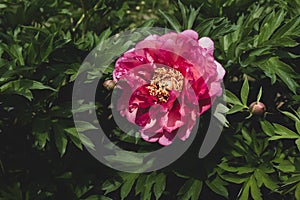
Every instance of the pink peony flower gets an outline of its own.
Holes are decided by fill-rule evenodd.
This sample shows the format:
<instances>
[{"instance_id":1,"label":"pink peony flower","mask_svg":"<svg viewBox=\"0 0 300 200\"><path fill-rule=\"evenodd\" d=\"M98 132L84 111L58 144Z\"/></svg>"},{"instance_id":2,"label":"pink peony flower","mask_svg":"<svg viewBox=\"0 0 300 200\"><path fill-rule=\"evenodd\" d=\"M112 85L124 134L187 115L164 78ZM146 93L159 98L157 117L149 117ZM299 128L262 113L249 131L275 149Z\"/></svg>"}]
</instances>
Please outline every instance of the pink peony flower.
<instances>
[{"instance_id":1,"label":"pink peony flower","mask_svg":"<svg viewBox=\"0 0 300 200\"><path fill-rule=\"evenodd\" d=\"M126 52L117 60L113 74L114 81L117 82L117 86L122 92L121 96L117 104L117 108L120 112L121 116L126 117L128 121L140 126L141 137L145 140L151 142L158 142L162 145L169 145L177 137L183 141L188 138L195 123L197 118L210 108L215 98L222 94L221 84L225 71L219 62L214 60L213 54L214 48L214 43L210 38L206 37L198 39L198 35L195 31L187 30L180 33L168 33L162 36L154 35L150 35L142 41L136 44L136 47Z\"/></svg>"}]
</instances>

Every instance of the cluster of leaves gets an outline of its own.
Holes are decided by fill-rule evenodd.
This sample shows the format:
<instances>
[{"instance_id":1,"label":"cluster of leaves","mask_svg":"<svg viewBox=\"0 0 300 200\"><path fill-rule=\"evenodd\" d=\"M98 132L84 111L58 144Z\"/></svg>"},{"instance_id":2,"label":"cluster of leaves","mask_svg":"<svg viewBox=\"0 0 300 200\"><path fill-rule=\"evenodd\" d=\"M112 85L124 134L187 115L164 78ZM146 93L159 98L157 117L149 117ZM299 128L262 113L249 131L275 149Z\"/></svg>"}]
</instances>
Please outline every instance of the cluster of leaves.
<instances>
[{"instance_id":1,"label":"cluster of leaves","mask_svg":"<svg viewBox=\"0 0 300 200\"><path fill-rule=\"evenodd\" d=\"M34 0L12 1L4 0L0 4L0 114L0 199L84 199L88 200L101 199L196 199L267 199L271 198L300 199L300 122L299 69L296 64L299 63L300 5L297 0L269 0L257 2L236 0L202 1L173 2L168 0L148 2L144 1L94 0L90 1ZM185 29L194 29L202 36L210 36L215 42L215 57L223 65L227 72L224 82L229 111L227 117L230 126L224 129L222 136L210 158L214 162L191 160L184 162L180 160L166 169L146 174L119 173L107 168L90 157L82 144L93 147L89 139L77 133L72 119L71 104L72 87L82 61L91 49L111 35L120 31L141 26L149 26L153 24L174 29L179 32ZM102 88L98 91L100 98L98 107L103 121L110 121L102 116L110 115L104 112L108 104L109 92ZM261 101L266 104L268 112L263 116L253 116L249 108L251 101ZM124 141L135 144L139 142L121 134L120 130L114 129L113 133ZM90 124L82 124L82 129L94 129ZM108 70L103 79L112 77ZM84 109L90 109L91 104Z\"/></svg>"}]
</instances>

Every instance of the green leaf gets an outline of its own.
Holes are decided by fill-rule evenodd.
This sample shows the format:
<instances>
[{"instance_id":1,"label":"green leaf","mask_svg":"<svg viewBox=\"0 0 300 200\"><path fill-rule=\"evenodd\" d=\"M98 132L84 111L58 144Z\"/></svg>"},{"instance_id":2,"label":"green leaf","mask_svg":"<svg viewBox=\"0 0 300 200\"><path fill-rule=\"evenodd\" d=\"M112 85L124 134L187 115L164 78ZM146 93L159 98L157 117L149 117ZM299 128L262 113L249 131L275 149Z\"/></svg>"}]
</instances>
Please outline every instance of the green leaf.
<instances>
[{"instance_id":1,"label":"green leaf","mask_svg":"<svg viewBox=\"0 0 300 200\"><path fill-rule=\"evenodd\" d=\"M56 34L52 34L50 35L45 39L41 45L43 50L40 52L41 56L41 60L42 62L46 61L51 53L52 53L53 49L53 42L55 35Z\"/></svg>"},{"instance_id":2,"label":"green leaf","mask_svg":"<svg viewBox=\"0 0 300 200\"><path fill-rule=\"evenodd\" d=\"M299 43L293 39L292 39L289 37L282 37L284 38L275 39L277 40L272 40L265 42L265 45L276 47L276 46L283 47L294 47L298 45ZM287 55L291 56L295 56L292 54L287 53Z\"/></svg>"},{"instance_id":3,"label":"green leaf","mask_svg":"<svg viewBox=\"0 0 300 200\"><path fill-rule=\"evenodd\" d=\"M258 200L262 200L262 195L255 179L254 176L251 176L249 180L251 195L253 199Z\"/></svg>"},{"instance_id":4,"label":"green leaf","mask_svg":"<svg viewBox=\"0 0 300 200\"><path fill-rule=\"evenodd\" d=\"M202 21L195 29L195 31L197 31L198 32L200 36L205 36L209 35L210 32L213 26L214 20L215 19L206 19Z\"/></svg>"},{"instance_id":5,"label":"green leaf","mask_svg":"<svg viewBox=\"0 0 300 200\"><path fill-rule=\"evenodd\" d=\"M234 104L226 114L235 114L233 113L244 111L242 110L246 107L243 105L236 104L235 106Z\"/></svg>"},{"instance_id":6,"label":"green leaf","mask_svg":"<svg viewBox=\"0 0 300 200\"><path fill-rule=\"evenodd\" d=\"M32 94L30 90L42 90L46 89L54 91L56 91L56 90L50 87L45 85L40 82L32 80L21 79L19 80L11 81L7 83L6 83L0 87L0 92L7 93L13 93L21 95L25 97L29 100L32 100L33 98Z\"/></svg>"},{"instance_id":7,"label":"green leaf","mask_svg":"<svg viewBox=\"0 0 300 200\"><path fill-rule=\"evenodd\" d=\"M97 48L103 48L102 46L104 45L105 41L111 34L112 33L111 28L108 28L102 32L98 39L99 40L97 44Z\"/></svg>"},{"instance_id":8,"label":"green leaf","mask_svg":"<svg viewBox=\"0 0 300 200\"><path fill-rule=\"evenodd\" d=\"M223 181L218 175L216 178L211 181L207 180L206 182L205 180L206 185L214 192L217 194L218 194L228 199L228 194L229 196L227 188L225 186L229 185L226 183L228 182Z\"/></svg>"},{"instance_id":9,"label":"green leaf","mask_svg":"<svg viewBox=\"0 0 300 200\"><path fill-rule=\"evenodd\" d=\"M234 173L238 171L239 170L235 167L231 167L233 166L228 165L228 163L223 161L223 162L218 165L220 168L228 172L234 172Z\"/></svg>"},{"instance_id":10,"label":"green leaf","mask_svg":"<svg viewBox=\"0 0 300 200\"><path fill-rule=\"evenodd\" d=\"M271 39L275 39L284 37L289 36L298 36L299 38L300 31L299 26L300 28L300 16L293 18L287 21L288 22L281 27L272 35Z\"/></svg>"},{"instance_id":11,"label":"green leaf","mask_svg":"<svg viewBox=\"0 0 300 200\"><path fill-rule=\"evenodd\" d=\"M295 124L296 129L299 135L300 135L300 122L297 121Z\"/></svg>"},{"instance_id":12,"label":"green leaf","mask_svg":"<svg viewBox=\"0 0 300 200\"><path fill-rule=\"evenodd\" d=\"M91 139L86 136L86 135L79 133L78 134L80 139L82 143L83 144L87 147L92 149L95 150L95 146L94 143L90 140Z\"/></svg>"},{"instance_id":13,"label":"green leaf","mask_svg":"<svg viewBox=\"0 0 300 200\"><path fill-rule=\"evenodd\" d=\"M34 118L32 122L32 133L35 137L35 144L39 149L43 149L48 141L50 141L49 132L50 132L51 122L49 118L41 118L40 116L35 118Z\"/></svg>"},{"instance_id":14,"label":"green leaf","mask_svg":"<svg viewBox=\"0 0 300 200\"><path fill-rule=\"evenodd\" d=\"M267 76L271 78L272 82L272 84L275 83L276 79L276 76L278 76L288 87L295 95L296 93L296 88L299 87L298 83L295 81L296 75L295 71L288 65L280 60L279 59L278 57L273 57L258 65L264 72Z\"/></svg>"},{"instance_id":15,"label":"green leaf","mask_svg":"<svg viewBox=\"0 0 300 200\"><path fill-rule=\"evenodd\" d=\"M300 151L300 138L296 140L295 143L296 144L299 151Z\"/></svg>"},{"instance_id":16,"label":"green leaf","mask_svg":"<svg viewBox=\"0 0 300 200\"><path fill-rule=\"evenodd\" d=\"M133 185L134 184L136 179L137 179L139 175L137 174L125 174L127 175L123 176L123 180L124 182L122 186L120 191L120 195L122 200L126 198L132 189Z\"/></svg>"},{"instance_id":17,"label":"green leaf","mask_svg":"<svg viewBox=\"0 0 300 200\"><path fill-rule=\"evenodd\" d=\"M249 91L249 86L247 77L245 75L245 78L241 89L240 96L241 94L241 98L243 105L247 106L247 103Z\"/></svg>"},{"instance_id":18,"label":"green leaf","mask_svg":"<svg viewBox=\"0 0 300 200\"><path fill-rule=\"evenodd\" d=\"M163 16L171 25L174 30L179 33L180 31L181 33L181 27L179 23L176 18L166 13L161 10L159 10L159 11Z\"/></svg>"},{"instance_id":19,"label":"green leaf","mask_svg":"<svg viewBox=\"0 0 300 200\"><path fill-rule=\"evenodd\" d=\"M224 174L220 175L221 178L226 181L237 184L241 184L247 181L248 179L248 177L244 177L240 175L229 173L231 174Z\"/></svg>"},{"instance_id":20,"label":"green leaf","mask_svg":"<svg viewBox=\"0 0 300 200\"><path fill-rule=\"evenodd\" d=\"M72 172L68 171L56 177L56 179L71 179L72 177Z\"/></svg>"},{"instance_id":21,"label":"green leaf","mask_svg":"<svg viewBox=\"0 0 300 200\"><path fill-rule=\"evenodd\" d=\"M241 130L242 134L242 135L246 144L248 144L250 147L251 142L252 144L252 139L250 135L251 133L248 132L246 128L242 128L242 132Z\"/></svg>"},{"instance_id":22,"label":"green leaf","mask_svg":"<svg viewBox=\"0 0 300 200\"><path fill-rule=\"evenodd\" d=\"M154 19L148 19L150 20L145 20L145 22L139 27L146 28L153 27L153 26L156 22L158 20Z\"/></svg>"},{"instance_id":23,"label":"green leaf","mask_svg":"<svg viewBox=\"0 0 300 200\"><path fill-rule=\"evenodd\" d=\"M244 166L240 166L242 167L237 167L238 172L236 173L240 175L241 174L245 174L252 173L255 169L252 167Z\"/></svg>"},{"instance_id":24,"label":"green leaf","mask_svg":"<svg viewBox=\"0 0 300 200\"><path fill-rule=\"evenodd\" d=\"M281 113L282 113L291 119L296 122L300 122L300 119L298 117L291 113L287 111L281 111Z\"/></svg>"},{"instance_id":25,"label":"green leaf","mask_svg":"<svg viewBox=\"0 0 300 200\"><path fill-rule=\"evenodd\" d=\"M164 173L160 173L156 178L155 183L153 189L156 200L158 200L162 195L166 187L166 175Z\"/></svg>"},{"instance_id":26,"label":"green leaf","mask_svg":"<svg viewBox=\"0 0 300 200\"><path fill-rule=\"evenodd\" d=\"M300 182L300 175L298 174L296 174L290 177L290 178L285 181L283 186L292 185L294 185L296 182L296 184Z\"/></svg>"},{"instance_id":27,"label":"green leaf","mask_svg":"<svg viewBox=\"0 0 300 200\"><path fill-rule=\"evenodd\" d=\"M16 44L13 44L9 45L9 46L3 43L0 43L0 48L1 48L7 53L8 53L11 58L17 60L19 65L23 66L25 63L23 56L23 47L20 46Z\"/></svg>"},{"instance_id":28,"label":"green leaf","mask_svg":"<svg viewBox=\"0 0 300 200\"><path fill-rule=\"evenodd\" d=\"M275 129L271 123L266 120L260 120L260 124L262 129L265 134L269 136L273 136L275 133L274 129Z\"/></svg>"},{"instance_id":29,"label":"green leaf","mask_svg":"<svg viewBox=\"0 0 300 200\"><path fill-rule=\"evenodd\" d=\"M190 199L194 200L198 200L202 189L203 183L202 181L195 179L190 179L181 187L177 195L178 196L180 196L180 199L186 200Z\"/></svg>"},{"instance_id":30,"label":"green leaf","mask_svg":"<svg viewBox=\"0 0 300 200\"><path fill-rule=\"evenodd\" d=\"M122 182L118 180L106 180L102 185L102 191L103 189L105 191L104 195L108 194L109 193L117 190L122 184Z\"/></svg>"},{"instance_id":31,"label":"green leaf","mask_svg":"<svg viewBox=\"0 0 300 200\"><path fill-rule=\"evenodd\" d=\"M277 135L270 137L269 140L287 139L298 139L300 136L296 133L285 127L279 124L273 124L275 129L274 132L279 135Z\"/></svg>"},{"instance_id":32,"label":"green leaf","mask_svg":"<svg viewBox=\"0 0 300 200\"><path fill-rule=\"evenodd\" d=\"M295 190L295 196L296 200L300 200L300 184L297 184L297 186Z\"/></svg>"},{"instance_id":33,"label":"green leaf","mask_svg":"<svg viewBox=\"0 0 300 200\"><path fill-rule=\"evenodd\" d=\"M82 143L79 135L77 131L76 132L76 128L65 128L64 130L69 136L71 140L78 148L82 150Z\"/></svg>"},{"instance_id":34,"label":"green leaf","mask_svg":"<svg viewBox=\"0 0 300 200\"><path fill-rule=\"evenodd\" d=\"M240 196L239 199L242 200L247 200L249 199L249 195L250 187L249 181L247 181L243 186L240 192Z\"/></svg>"},{"instance_id":35,"label":"green leaf","mask_svg":"<svg viewBox=\"0 0 300 200\"><path fill-rule=\"evenodd\" d=\"M240 105L243 105L237 96L230 91L228 90L226 90L225 101L228 103Z\"/></svg>"},{"instance_id":36,"label":"green leaf","mask_svg":"<svg viewBox=\"0 0 300 200\"><path fill-rule=\"evenodd\" d=\"M190 14L188 20L187 29L192 29L194 23L196 18L198 15L200 10L203 5L202 3L197 9L196 11L194 8L191 8L190 10Z\"/></svg>"},{"instance_id":37,"label":"green leaf","mask_svg":"<svg viewBox=\"0 0 300 200\"><path fill-rule=\"evenodd\" d=\"M0 198L4 200L12 200L23 199L23 196L20 182L15 182L9 185L2 186L0 192Z\"/></svg>"},{"instance_id":38,"label":"green leaf","mask_svg":"<svg viewBox=\"0 0 300 200\"><path fill-rule=\"evenodd\" d=\"M60 126L55 124L56 125L53 125L54 134L55 142L57 148L61 156L63 156L65 154L68 141L66 136L63 132L63 130Z\"/></svg>"},{"instance_id":39,"label":"green leaf","mask_svg":"<svg viewBox=\"0 0 300 200\"><path fill-rule=\"evenodd\" d=\"M281 11L280 11L276 13L274 11L267 16L262 23L262 27L260 28L260 32L258 38L258 44L262 44L263 42L268 40L272 35L276 29L280 26L284 19L285 13L282 9Z\"/></svg>"},{"instance_id":40,"label":"green leaf","mask_svg":"<svg viewBox=\"0 0 300 200\"><path fill-rule=\"evenodd\" d=\"M141 200L151 200L152 193L151 190L155 181L156 176L156 172L152 172L154 173L149 174L146 179L146 184L144 185L144 189L141 194Z\"/></svg>"},{"instance_id":41,"label":"green leaf","mask_svg":"<svg viewBox=\"0 0 300 200\"><path fill-rule=\"evenodd\" d=\"M223 113L218 112L217 108L213 114L213 115L217 120L218 118L218 120L223 126L228 127L229 127L229 123L227 119L226 118L225 114Z\"/></svg>"},{"instance_id":42,"label":"green leaf","mask_svg":"<svg viewBox=\"0 0 300 200\"><path fill-rule=\"evenodd\" d=\"M258 94L257 97L257 102L259 102L261 98L262 94L262 88L261 86Z\"/></svg>"},{"instance_id":43,"label":"green leaf","mask_svg":"<svg viewBox=\"0 0 300 200\"><path fill-rule=\"evenodd\" d=\"M43 149L45 146L48 140L49 141L50 141L49 134L46 132L42 133L36 133L35 137L36 143L34 144L38 146L38 148Z\"/></svg>"},{"instance_id":44,"label":"green leaf","mask_svg":"<svg viewBox=\"0 0 300 200\"><path fill-rule=\"evenodd\" d=\"M185 6L184 6L180 0L178 0L178 4L181 12L182 20L183 18L184 27L187 27L188 21L187 18L187 10ZM185 28L187 29L189 28Z\"/></svg>"},{"instance_id":45,"label":"green leaf","mask_svg":"<svg viewBox=\"0 0 300 200\"><path fill-rule=\"evenodd\" d=\"M277 183L270 178L265 172L259 169L256 169L254 173L256 180L260 180L261 178L262 183L269 189L273 191L277 188L278 188L278 187Z\"/></svg>"},{"instance_id":46,"label":"green leaf","mask_svg":"<svg viewBox=\"0 0 300 200\"><path fill-rule=\"evenodd\" d=\"M77 121L75 122L77 131L81 133L82 132L90 130L95 130L99 129L92 124L88 122L84 121Z\"/></svg>"},{"instance_id":47,"label":"green leaf","mask_svg":"<svg viewBox=\"0 0 300 200\"><path fill-rule=\"evenodd\" d=\"M83 200L114 200L110 198L102 195L92 195L88 197Z\"/></svg>"},{"instance_id":48,"label":"green leaf","mask_svg":"<svg viewBox=\"0 0 300 200\"><path fill-rule=\"evenodd\" d=\"M112 155L109 154L103 157L110 162L117 162L117 163L121 162L125 165L126 163L126 166L132 166L141 165L143 162L143 158L139 157L137 157L134 153L130 153L130 151L126 152L128 151L119 150L121 151L116 151L116 153Z\"/></svg>"},{"instance_id":49,"label":"green leaf","mask_svg":"<svg viewBox=\"0 0 300 200\"><path fill-rule=\"evenodd\" d=\"M273 126L274 124L275 129L275 133L276 133L283 136L288 136L286 137L291 139L293 138L297 138L300 136L293 131L279 124L274 123Z\"/></svg>"},{"instance_id":50,"label":"green leaf","mask_svg":"<svg viewBox=\"0 0 300 200\"><path fill-rule=\"evenodd\" d=\"M278 165L273 166L283 172L287 173L291 172L295 172L296 169L293 163L292 163L288 160L281 160L279 164L278 162Z\"/></svg>"},{"instance_id":51,"label":"green leaf","mask_svg":"<svg viewBox=\"0 0 300 200\"><path fill-rule=\"evenodd\" d=\"M144 187L146 183L147 176L143 174L141 174L138 179L136 184L135 191L135 195L141 194L144 190Z\"/></svg>"}]
</instances>

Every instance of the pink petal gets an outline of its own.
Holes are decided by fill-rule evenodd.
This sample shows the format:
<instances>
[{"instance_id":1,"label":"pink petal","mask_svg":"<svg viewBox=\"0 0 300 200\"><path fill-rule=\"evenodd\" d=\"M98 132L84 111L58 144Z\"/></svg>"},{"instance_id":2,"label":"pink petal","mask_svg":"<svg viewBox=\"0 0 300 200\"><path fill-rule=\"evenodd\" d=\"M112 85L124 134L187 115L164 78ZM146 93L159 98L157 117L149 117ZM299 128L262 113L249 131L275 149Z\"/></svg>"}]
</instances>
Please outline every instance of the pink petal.
<instances>
[{"instance_id":1,"label":"pink petal","mask_svg":"<svg viewBox=\"0 0 300 200\"><path fill-rule=\"evenodd\" d=\"M217 71L218 77L217 79L219 80L223 79L224 76L226 72L225 70L219 62L215 61L213 62L215 63L217 67Z\"/></svg>"},{"instance_id":2,"label":"pink petal","mask_svg":"<svg viewBox=\"0 0 300 200\"><path fill-rule=\"evenodd\" d=\"M198 40L198 33L192 30L186 30L181 33L181 34L189 37L195 40Z\"/></svg>"},{"instance_id":3,"label":"pink petal","mask_svg":"<svg viewBox=\"0 0 300 200\"><path fill-rule=\"evenodd\" d=\"M173 141L175 137L175 134L177 133L174 133L164 132L162 136L160 137L158 142L162 145L165 146L170 145Z\"/></svg>"},{"instance_id":4,"label":"pink petal","mask_svg":"<svg viewBox=\"0 0 300 200\"><path fill-rule=\"evenodd\" d=\"M199 39L199 44L202 48L206 49L209 54L213 54L214 50L214 42L208 37L203 37Z\"/></svg>"}]
</instances>

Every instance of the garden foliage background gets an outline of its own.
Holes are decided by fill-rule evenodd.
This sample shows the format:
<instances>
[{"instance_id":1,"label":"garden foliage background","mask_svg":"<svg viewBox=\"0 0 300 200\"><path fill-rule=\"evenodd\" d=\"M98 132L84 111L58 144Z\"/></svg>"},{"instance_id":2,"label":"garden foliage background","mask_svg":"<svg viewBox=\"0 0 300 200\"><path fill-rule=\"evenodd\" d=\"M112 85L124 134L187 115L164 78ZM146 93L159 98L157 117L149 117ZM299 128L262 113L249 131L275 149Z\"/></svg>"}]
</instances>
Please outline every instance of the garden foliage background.
<instances>
[{"instance_id":1,"label":"garden foliage background","mask_svg":"<svg viewBox=\"0 0 300 200\"><path fill-rule=\"evenodd\" d=\"M300 2L296 0L215 0L201 1L189 0L182 2L167 0L154 1L86 0L0 0L0 183L0 199L6 200L35 199L83 199L87 200L132 199L300 199L300 109L299 82ZM115 171L106 167L90 156L83 146L74 127L71 110L72 86L77 75L77 71L85 57L97 44L110 36L125 30L149 26L165 27L178 31L193 29L201 36L210 36L215 42L215 57L226 69L225 83L229 111L227 117L229 124L223 131L221 138L214 150L206 159L200 160L193 156L198 149L200 144L196 142L182 159L169 167L155 172L143 174L132 174ZM98 109L101 121L109 121L104 111L109 104L110 91L103 88L102 83L105 79L111 79L111 71L107 71L99 86L99 102ZM263 116L250 115L249 104L258 99L266 105L267 113ZM137 142L125 137L117 130L112 131L113 135L128 143ZM88 140L84 140L85 145L91 145Z\"/></svg>"}]
</instances>

